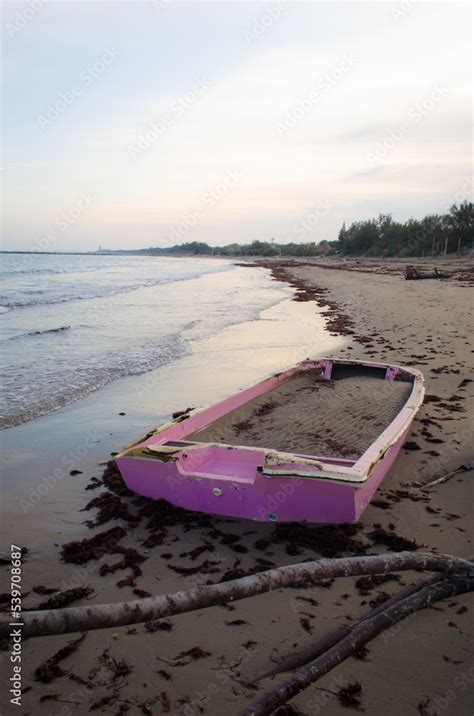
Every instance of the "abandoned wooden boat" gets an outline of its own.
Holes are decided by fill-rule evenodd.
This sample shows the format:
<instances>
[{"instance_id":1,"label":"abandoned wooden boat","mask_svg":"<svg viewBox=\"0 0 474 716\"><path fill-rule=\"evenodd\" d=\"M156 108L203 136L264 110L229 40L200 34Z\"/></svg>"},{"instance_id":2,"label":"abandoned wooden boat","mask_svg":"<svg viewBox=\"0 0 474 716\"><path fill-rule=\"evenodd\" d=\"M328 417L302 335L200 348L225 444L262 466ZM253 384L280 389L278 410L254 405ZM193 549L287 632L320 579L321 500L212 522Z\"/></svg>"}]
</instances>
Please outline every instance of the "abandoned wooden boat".
<instances>
[{"instance_id":1,"label":"abandoned wooden boat","mask_svg":"<svg viewBox=\"0 0 474 716\"><path fill-rule=\"evenodd\" d=\"M407 436L413 419L424 398L423 375L416 369L378 363L337 360L307 360L247 388L210 407L201 410L189 409L116 456L118 467L128 487L138 494L156 499L165 499L176 506L191 510L262 521L305 521L315 523L352 523L358 520L396 457Z\"/></svg>"}]
</instances>

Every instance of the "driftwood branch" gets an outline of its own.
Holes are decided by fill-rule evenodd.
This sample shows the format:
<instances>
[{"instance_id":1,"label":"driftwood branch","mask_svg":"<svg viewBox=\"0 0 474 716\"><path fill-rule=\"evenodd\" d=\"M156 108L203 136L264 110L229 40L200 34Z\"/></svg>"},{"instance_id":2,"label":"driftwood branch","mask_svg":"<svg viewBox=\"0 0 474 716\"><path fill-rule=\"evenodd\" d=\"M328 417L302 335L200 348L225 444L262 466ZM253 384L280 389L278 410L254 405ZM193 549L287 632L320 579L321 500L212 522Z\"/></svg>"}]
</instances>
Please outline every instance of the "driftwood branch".
<instances>
[{"instance_id":1,"label":"driftwood branch","mask_svg":"<svg viewBox=\"0 0 474 716\"><path fill-rule=\"evenodd\" d=\"M166 595L118 603L40 611L22 612L23 623L22 632L23 637L45 636L128 625L196 610L235 601L281 588L296 587L305 587L323 578L345 577L376 574L406 570L439 572L447 575L473 574L474 566L471 562L447 555L439 555L402 552L391 554L320 560L281 567L238 579ZM11 628L9 614L0 617L0 637L8 636Z\"/></svg>"},{"instance_id":2,"label":"driftwood branch","mask_svg":"<svg viewBox=\"0 0 474 716\"><path fill-rule=\"evenodd\" d=\"M422 484L421 487L426 488L432 487L438 484L444 483L451 478L456 476L465 472L473 469L474 465L472 462L470 465L461 465L457 468L449 472L444 475L433 480L429 482Z\"/></svg>"},{"instance_id":3,"label":"driftwood branch","mask_svg":"<svg viewBox=\"0 0 474 716\"><path fill-rule=\"evenodd\" d=\"M264 679L283 672L295 670L313 660L337 644L367 619L372 618L385 611L390 607L397 604L425 587L440 581L439 575L425 580L420 580L414 584L408 585L374 609L367 613L355 623L346 625L326 635L314 643L309 644L299 651L292 654L272 668L254 679L254 683L258 683Z\"/></svg>"},{"instance_id":4,"label":"driftwood branch","mask_svg":"<svg viewBox=\"0 0 474 716\"><path fill-rule=\"evenodd\" d=\"M281 684L266 693L241 712L239 716L264 716L271 713L279 706L285 703L319 679L349 657L356 653L369 641L404 618L416 611L428 607L437 601L474 590L474 576L448 578L423 588L397 604L394 604L375 616L366 618L353 628L348 635Z\"/></svg>"}]
</instances>

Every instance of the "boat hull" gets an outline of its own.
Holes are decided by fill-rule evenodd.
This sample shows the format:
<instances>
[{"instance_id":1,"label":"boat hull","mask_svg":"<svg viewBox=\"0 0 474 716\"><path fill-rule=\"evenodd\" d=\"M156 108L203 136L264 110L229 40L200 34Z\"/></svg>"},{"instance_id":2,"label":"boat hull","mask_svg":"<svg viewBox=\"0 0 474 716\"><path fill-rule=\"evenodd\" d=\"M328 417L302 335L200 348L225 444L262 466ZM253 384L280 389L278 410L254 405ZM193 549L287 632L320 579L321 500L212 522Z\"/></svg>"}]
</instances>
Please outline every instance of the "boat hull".
<instances>
[{"instance_id":1,"label":"boat hull","mask_svg":"<svg viewBox=\"0 0 474 716\"><path fill-rule=\"evenodd\" d=\"M413 417L423 398L422 380L418 376L411 396L410 411L399 415L385 432L358 461L332 458L322 458L275 453L269 461L269 450L235 445L186 443L186 437L217 414L225 414L229 407L225 401L191 417L172 422L115 458L117 465L129 489L150 499L164 499L176 506L189 510L259 521L303 521L313 523L354 523L358 521L398 454L408 434ZM332 362L326 361L316 365L322 365L322 374L329 378ZM262 396L269 387L264 383L250 387L251 395L260 389ZM244 405L247 396L233 396L226 401L234 405L237 399ZM395 367L388 367L387 374L390 380L396 375ZM171 445L170 438L175 441L167 454L162 446ZM281 381L285 374L280 374L269 380ZM301 370L301 365L292 370Z\"/></svg>"},{"instance_id":2,"label":"boat hull","mask_svg":"<svg viewBox=\"0 0 474 716\"><path fill-rule=\"evenodd\" d=\"M407 430L377 464L372 473L362 486L300 477L275 476L268 478L256 470L253 481L238 481L220 478L201 478L182 474L175 462L162 463L158 470L155 461L138 460L132 457L118 459L119 468L130 490L151 499L163 499L183 509L259 521L304 521L312 523L356 523L368 505L381 482L395 460L407 436Z\"/></svg>"}]
</instances>

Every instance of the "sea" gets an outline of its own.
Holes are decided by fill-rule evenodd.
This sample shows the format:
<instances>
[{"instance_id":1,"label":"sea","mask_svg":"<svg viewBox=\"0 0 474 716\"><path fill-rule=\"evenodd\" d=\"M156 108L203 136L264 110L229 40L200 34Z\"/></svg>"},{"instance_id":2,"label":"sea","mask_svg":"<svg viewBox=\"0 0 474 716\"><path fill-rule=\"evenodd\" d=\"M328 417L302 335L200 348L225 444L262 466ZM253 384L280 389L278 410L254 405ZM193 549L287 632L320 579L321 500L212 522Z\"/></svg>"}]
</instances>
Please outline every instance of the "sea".
<instances>
[{"instance_id":1,"label":"sea","mask_svg":"<svg viewBox=\"0 0 474 716\"><path fill-rule=\"evenodd\" d=\"M177 362L205 338L215 336L233 324L257 320L263 311L290 297L291 290L282 283L273 281L268 271L254 267L242 268L234 261L225 259L115 255L73 255L1 254L0 345L2 357L2 385L1 428L8 428L60 409L126 376L143 374Z\"/></svg>"}]
</instances>

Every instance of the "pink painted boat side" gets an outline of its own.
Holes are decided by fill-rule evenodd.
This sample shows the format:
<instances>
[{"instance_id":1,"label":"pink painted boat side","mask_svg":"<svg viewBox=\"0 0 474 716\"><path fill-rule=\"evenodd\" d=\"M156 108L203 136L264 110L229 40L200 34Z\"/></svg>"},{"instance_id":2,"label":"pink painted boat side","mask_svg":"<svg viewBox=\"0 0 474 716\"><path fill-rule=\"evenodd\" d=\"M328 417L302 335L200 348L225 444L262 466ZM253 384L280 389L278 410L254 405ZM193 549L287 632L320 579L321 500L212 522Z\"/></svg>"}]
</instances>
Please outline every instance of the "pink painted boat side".
<instances>
[{"instance_id":1,"label":"pink painted boat side","mask_svg":"<svg viewBox=\"0 0 474 716\"><path fill-rule=\"evenodd\" d=\"M128 487L136 493L155 499L166 499L174 505L185 509L262 521L300 521L330 523L357 522L395 459L408 433L415 414L422 402L424 392L422 375L418 370L377 363L348 361L311 361L307 360L282 373L272 376L233 395L217 404L175 420L157 429L154 433L117 456L117 464ZM330 379L334 364L357 365L386 370L385 379L394 380L400 373L411 376L413 387L409 398L397 416L357 461L319 456L296 455L268 449L210 443L186 443L186 437L206 427L211 423L257 396L264 394L301 372L319 370L324 379Z\"/></svg>"}]
</instances>

